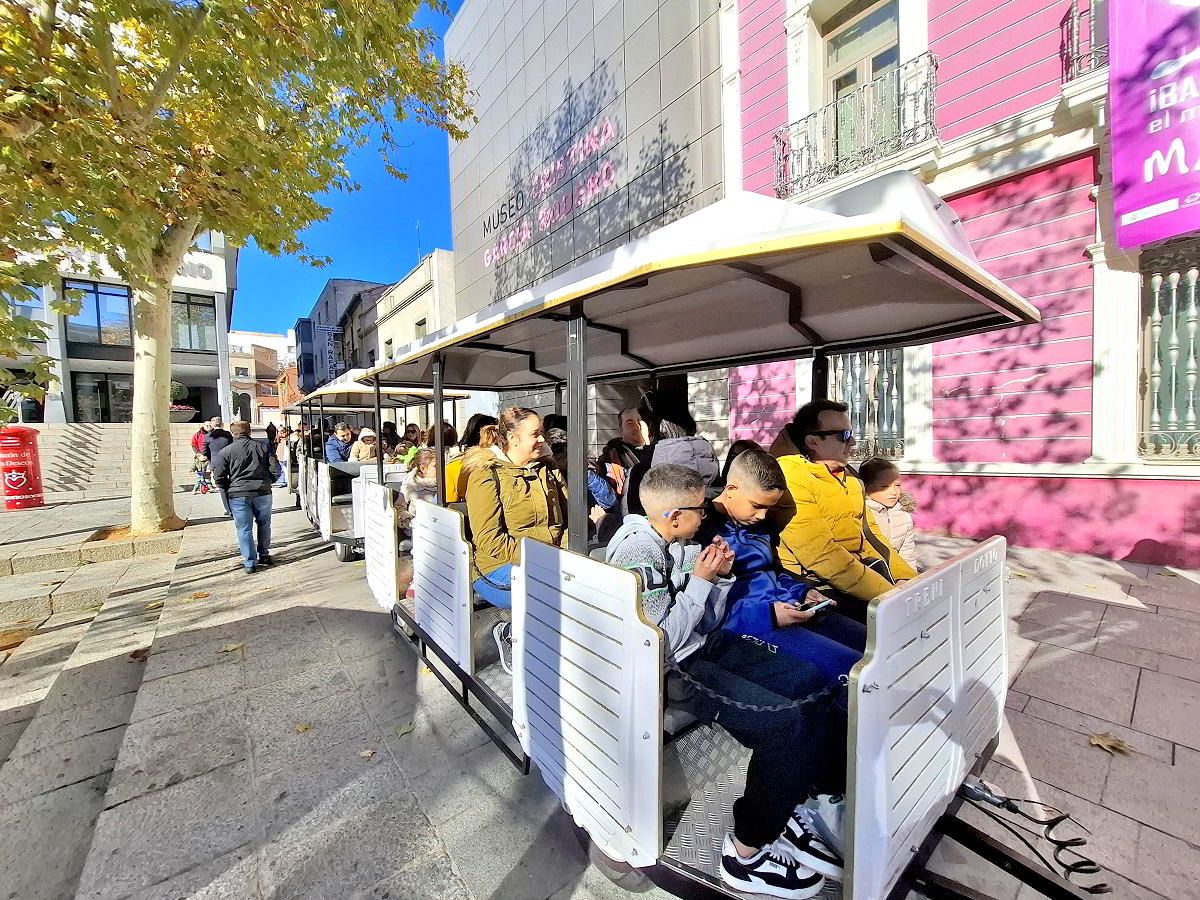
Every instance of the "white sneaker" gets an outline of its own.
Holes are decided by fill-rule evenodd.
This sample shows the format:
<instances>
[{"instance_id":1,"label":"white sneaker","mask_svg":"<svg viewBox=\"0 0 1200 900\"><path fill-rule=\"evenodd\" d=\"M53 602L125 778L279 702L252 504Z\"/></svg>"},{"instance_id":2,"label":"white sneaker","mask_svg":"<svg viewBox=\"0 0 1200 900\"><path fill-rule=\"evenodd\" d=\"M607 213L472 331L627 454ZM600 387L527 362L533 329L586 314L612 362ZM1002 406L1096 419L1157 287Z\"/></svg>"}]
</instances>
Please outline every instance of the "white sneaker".
<instances>
[{"instance_id":1,"label":"white sneaker","mask_svg":"<svg viewBox=\"0 0 1200 900\"><path fill-rule=\"evenodd\" d=\"M814 897L824 889L825 879L798 860L790 842L782 839L762 848L749 859L739 856L731 835L726 835L722 851L721 876L723 882L740 891L796 900Z\"/></svg>"},{"instance_id":2,"label":"white sneaker","mask_svg":"<svg viewBox=\"0 0 1200 900\"><path fill-rule=\"evenodd\" d=\"M779 841L789 841L798 860L814 871L830 879L841 882L843 878L843 861L839 854L817 832L813 824L814 814L804 804L796 807Z\"/></svg>"},{"instance_id":3,"label":"white sneaker","mask_svg":"<svg viewBox=\"0 0 1200 900\"><path fill-rule=\"evenodd\" d=\"M505 673L512 674L512 649L511 624L507 622L499 622L492 628L492 634L498 649L500 663Z\"/></svg>"},{"instance_id":4,"label":"white sneaker","mask_svg":"<svg viewBox=\"0 0 1200 900\"><path fill-rule=\"evenodd\" d=\"M844 796L840 795L821 794L808 800L804 806L813 814L808 821L811 827L822 840L844 858L845 854L845 840L844 836L845 808Z\"/></svg>"}]
</instances>

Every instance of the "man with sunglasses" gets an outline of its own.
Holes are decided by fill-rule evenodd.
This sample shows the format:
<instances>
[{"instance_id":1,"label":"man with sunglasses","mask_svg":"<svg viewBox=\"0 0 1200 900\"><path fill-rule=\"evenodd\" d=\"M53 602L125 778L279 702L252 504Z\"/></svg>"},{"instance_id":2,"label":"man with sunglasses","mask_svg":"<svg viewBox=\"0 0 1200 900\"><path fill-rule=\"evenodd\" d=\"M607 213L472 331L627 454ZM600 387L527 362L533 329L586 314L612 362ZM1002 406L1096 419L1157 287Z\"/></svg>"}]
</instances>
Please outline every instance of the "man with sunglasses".
<instances>
[{"instance_id":1,"label":"man with sunglasses","mask_svg":"<svg viewBox=\"0 0 1200 900\"><path fill-rule=\"evenodd\" d=\"M773 514L780 530L779 559L787 571L838 598L841 613L865 622L867 604L895 584L916 577L915 571L891 549L866 506L864 486L849 465L850 452L855 444L847 405L822 398L803 405L773 444L770 452L779 460L788 488Z\"/></svg>"}]
</instances>

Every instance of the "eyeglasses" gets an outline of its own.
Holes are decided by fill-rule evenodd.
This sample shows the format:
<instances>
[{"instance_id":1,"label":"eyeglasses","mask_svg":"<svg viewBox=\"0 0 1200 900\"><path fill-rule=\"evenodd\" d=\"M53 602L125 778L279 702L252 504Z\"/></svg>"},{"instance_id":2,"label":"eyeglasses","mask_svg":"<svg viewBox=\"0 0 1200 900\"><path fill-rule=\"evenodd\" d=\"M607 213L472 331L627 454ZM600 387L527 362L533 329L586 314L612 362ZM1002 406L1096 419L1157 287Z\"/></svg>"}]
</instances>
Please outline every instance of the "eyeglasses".
<instances>
[{"instance_id":1,"label":"eyeglasses","mask_svg":"<svg viewBox=\"0 0 1200 900\"><path fill-rule=\"evenodd\" d=\"M810 436L822 437L833 436L842 443L849 443L853 438L853 431L848 429L846 430L822 430L809 432Z\"/></svg>"},{"instance_id":2,"label":"eyeglasses","mask_svg":"<svg viewBox=\"0 0 1200 900\"><path fill-rule=\"evenodd\" d=\"M706 507L702 505L700 506L687 506L674 508L663 513L663 518L669 518L674 512L681 511L693 511L697 513L701 519L706 518Z\"/></svg>"}]
</instances>

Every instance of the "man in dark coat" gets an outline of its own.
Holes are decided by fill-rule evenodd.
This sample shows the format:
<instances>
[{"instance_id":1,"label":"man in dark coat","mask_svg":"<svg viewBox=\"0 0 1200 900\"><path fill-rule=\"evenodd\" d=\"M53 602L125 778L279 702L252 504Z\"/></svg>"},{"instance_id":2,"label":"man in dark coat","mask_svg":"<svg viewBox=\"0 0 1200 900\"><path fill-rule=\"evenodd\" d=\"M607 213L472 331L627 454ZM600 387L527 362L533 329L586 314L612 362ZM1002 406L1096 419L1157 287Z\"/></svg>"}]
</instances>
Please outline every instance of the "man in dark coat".
<instances>
[{"instance_id":1,"label":"man in dark coat","mask_svg":"<svg viewBox=\"0 0 1200 900\"><path fill-rule=\"evenodd\" d=\"M233 443L233 436L229 431L224 429L221 417L213 417L211 421L212 428L205 437L203 453L209 459L210 467L214 465L221 451ZM218 484L219 492L225 512L226 517L231 517L231 510L225 490Z\"/></svg>"},{"instance_id":2,"label":"man in dark coat","mask_svg":"<svg viewBox=\"0 0 1200 900\"><path fill-rule=\"evenodd\" d=\"M214 480L227 496L234 521L238 543L246 573L253 574L259 565L272 565L272 560L269 552L271 539L272 486L278 475L278 462L272 447L250 438L250 426L248 422L236 421L230 424L234 440L217 455L213 463ZM257 548L255 544L254 529L257 525Z\"/></svg>"}]
</instances>

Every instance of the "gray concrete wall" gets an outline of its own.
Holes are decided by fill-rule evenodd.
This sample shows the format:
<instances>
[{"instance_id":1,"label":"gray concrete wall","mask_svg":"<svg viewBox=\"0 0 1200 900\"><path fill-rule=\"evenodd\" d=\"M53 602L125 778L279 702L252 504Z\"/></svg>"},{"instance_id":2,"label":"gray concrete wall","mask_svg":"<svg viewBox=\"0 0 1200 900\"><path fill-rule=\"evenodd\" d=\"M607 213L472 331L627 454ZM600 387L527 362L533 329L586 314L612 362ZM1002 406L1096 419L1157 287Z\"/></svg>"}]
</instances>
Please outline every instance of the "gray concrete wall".
<instances>
[{"instance_id":1,"label":"gray concrete wall","mask_svg":"<svg viewBox=\"0 0 1200 900\"><path fill-rule=\"evenodd\" d=\"M450 147L457 315L464 316L722 197L722 142L718 0L547 0L509 4L467 0L445 37L447 56L468 66L479 119L466 140Z\"/></svg>"}]
</instances>

